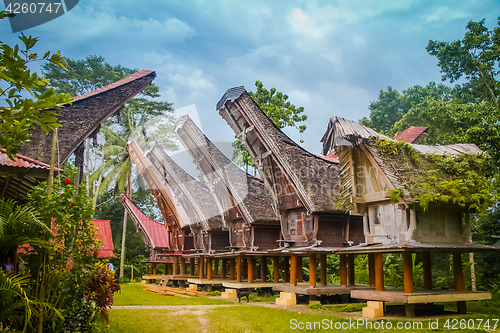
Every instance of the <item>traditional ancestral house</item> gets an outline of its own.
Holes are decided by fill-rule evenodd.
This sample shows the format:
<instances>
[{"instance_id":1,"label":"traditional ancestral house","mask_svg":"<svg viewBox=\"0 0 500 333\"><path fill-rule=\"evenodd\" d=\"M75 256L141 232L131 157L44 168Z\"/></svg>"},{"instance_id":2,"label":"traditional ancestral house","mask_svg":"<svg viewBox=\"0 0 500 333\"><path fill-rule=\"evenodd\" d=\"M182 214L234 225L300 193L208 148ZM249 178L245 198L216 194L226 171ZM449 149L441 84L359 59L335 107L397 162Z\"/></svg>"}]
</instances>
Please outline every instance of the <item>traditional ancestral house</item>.
<instances>
[{"instance_id":1,"label":"traditional ancestral house","mask_svg":"<svg viewBox=\"0 0 500 333\"><path fill-rule=\"evenodd\" d=\"M228 90L217 104L217 109L233 130L249 152L275 203L280 217L283 248L274 253L290 256L290 282L293 287L302 276L301 256L309 255L310 263L309 272L311 278L309 284L313 289L316 285L316 254L320 254L321 284L326 287L326 254L335 252L339 249L364 242L361 216L345 214L340 198L338 164L328 158L324 158L310 153L303 149L282 132L263 112L248 94L242 86ZM312 295L321 294L334 294L339 293L330 288L296 291ZM346 271L346 261L343 257L340 264L343 270L341 284L347 284ZM350 282L354 285L354 261L349 261Z\"/></svg>"},{"instance_id":2,"label":"traditional ancestral house","mask_svg":"<svg viewBox=\"0 0 500 333\"><path fill-rule=\"evenodd\" d=\"M227 230L223 230L224 226L222 218L215 201L211 195L208 187L195 179L172 160L159 145L155 144L147 148L145 156L162 176L164 180L171 188L176 199L182 206L188 215L191 229L195 238L195 247L198 252L208 254L218 252L226 251L229 244Z\"/></svg>"},{"instance_id":3,"label":"traditional ancestral house","mask_svg":"<svg viewBox=\"0 0 500 333\"><path fill-rule=\"evenodd\" d=\"M481 172L481 151L473 144L459 144L444 146L429 146L395 141L355 122L333 116L322 139L324 155L334 149L340 160L340 183L342 190L342 199L353 213L362 215L366 240L365 244L346 249L340 253L370 253L370 280L374 279L376 291L351 291L351 297L371 300L407 303L406 312L409 317L415 314L415 304L439 301L458 301L459 312L466 312L465 301L492 297L487 293L464 292L461 253L488 250L493 248L471 243L469 212L488 201L487 183ZM432 291L431 252L453 252L455 280L455 292ZM384 291L383 276L383 253L396 252L402 253L404 276L404 293ZM412 266L412 253L422 253L424 293L414 293ZM414 130L410 136L418 138L423 131Z\"/></svg>"}]
</instances>

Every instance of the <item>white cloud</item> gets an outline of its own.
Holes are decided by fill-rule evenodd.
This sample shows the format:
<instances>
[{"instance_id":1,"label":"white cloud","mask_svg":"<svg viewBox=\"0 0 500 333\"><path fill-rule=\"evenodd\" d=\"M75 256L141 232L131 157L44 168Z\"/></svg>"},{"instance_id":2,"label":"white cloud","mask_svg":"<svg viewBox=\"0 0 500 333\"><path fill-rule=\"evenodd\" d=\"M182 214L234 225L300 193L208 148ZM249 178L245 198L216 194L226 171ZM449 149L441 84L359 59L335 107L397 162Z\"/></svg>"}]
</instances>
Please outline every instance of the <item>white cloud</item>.
<instances>
[{"instance_id":1,"label":"white cloud","mask_svg":"<svg viewBox=\"0 0 500 333\"><path fill-rule=\"evenodd\" d=\"M439 7L434 9L433 9L432 13L429 14L424 16L423 18L428 22L444 20L449 20L462 18L467 17L467 14L465 13L461 10L456 8L453 10L448 7Z\"/></svg>"}]
</instances>

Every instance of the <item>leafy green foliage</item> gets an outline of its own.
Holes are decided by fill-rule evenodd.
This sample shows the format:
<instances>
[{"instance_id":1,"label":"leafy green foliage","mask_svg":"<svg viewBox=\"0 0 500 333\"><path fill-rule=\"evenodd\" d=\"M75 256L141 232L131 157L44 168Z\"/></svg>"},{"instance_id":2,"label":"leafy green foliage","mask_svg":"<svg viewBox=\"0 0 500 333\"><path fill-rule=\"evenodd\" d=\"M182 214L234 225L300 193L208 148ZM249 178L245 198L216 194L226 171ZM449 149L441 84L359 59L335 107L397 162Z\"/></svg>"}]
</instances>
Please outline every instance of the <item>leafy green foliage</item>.
<instances>
[{"instance_id":1,"label":"leafy green foliage","mask_svg":"<svg viewBox=\"0 0 500 333\"><path fill-rule=\"evenodd\" d=\"M49 83L43 76L39 77L37 73L32 73L28 67L31 62L42 60L55 66L66 67L65 58L61 56L59 51L53 54L46 52L41 58L32 51L39 39L22 35L18 38L22 41L21 48L18 44L13 47L0 42L0 85L0 96L5 99L7 106L0 106L0 146L6 149L7 154L12 161L16 153L21 149L22 145L28 143L31 137L27 130L38 126L48 134L51 129L62 126L57 121L57 114L55 110L60 109L60 105L70 102L69 95L65 94L56 94L52 88L48 89L46 87ZM1 11L0 20L7 16L6 11ZM22 97L29 93L29 98Z\"/></svg>"}]
</instances>

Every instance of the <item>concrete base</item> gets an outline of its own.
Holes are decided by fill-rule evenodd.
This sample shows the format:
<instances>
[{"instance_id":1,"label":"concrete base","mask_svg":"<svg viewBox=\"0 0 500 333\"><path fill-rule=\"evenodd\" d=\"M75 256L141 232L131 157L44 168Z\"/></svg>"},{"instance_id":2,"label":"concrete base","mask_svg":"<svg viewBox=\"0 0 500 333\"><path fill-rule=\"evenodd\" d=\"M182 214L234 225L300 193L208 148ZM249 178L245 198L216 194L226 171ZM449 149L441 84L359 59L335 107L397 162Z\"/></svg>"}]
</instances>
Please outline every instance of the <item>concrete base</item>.
<instances>
[{"instance_id":1,"label":"concrete base","mask_svg":"<svg viewBox=\"0 0 500 333\"><path fill-rule=\"evenodd\" d=\"M296 305L296 293L280 292L280 297L276 299L276 304L279 305Z\"/></svg>"},{"instance_id":2,"label":"concrete base","mask_svg":"<svg viewBox=\"0 0 500 333\"><path fill-rule=\"evenodd\" d=\"M367 303L367 307L363 308L362 311L362 316L366 318L374 318L383 317L384 315L384 311L383 302L368 301Z\"/></svg>"},{"instance_id":3,"label":"concrete base","mask_svg":"<svg viewBox=\"0 0 500 333\"><path fill-rule=\"evenodd\" d=\"M189 287L186 289L190 291L195 291L196 293L197 289L197 286L198 288L197 284L189 284Z\"/></svg>"},{"instance_id":4,"label":"concrete base","mask_svg":"<svg viewBox=\"0 0 500 333\"><path fill-rule=\"evenodd\" d=\"M237 294L236 289L232 289L228 288L223 292L221 293L221 297L227 299L233 299L237 298Z\"/></svg>"}]
</instances>

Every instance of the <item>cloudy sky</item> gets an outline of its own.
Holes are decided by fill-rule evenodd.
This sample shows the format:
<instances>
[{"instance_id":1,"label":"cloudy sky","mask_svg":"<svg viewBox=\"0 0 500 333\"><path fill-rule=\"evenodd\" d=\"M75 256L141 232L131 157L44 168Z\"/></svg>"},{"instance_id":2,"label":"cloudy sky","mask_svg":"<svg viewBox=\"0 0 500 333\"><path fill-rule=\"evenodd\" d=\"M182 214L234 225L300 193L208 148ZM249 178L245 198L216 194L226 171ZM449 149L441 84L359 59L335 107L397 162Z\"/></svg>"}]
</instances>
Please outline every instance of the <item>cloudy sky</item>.
<instances>
[{"instance_id":1,"label":"cloudy sky","mask_svg":"<svg viewBox=\"0 0 500 333\"><path fill-rule=\"evenodd\" d=\"M26 30L25 34L40 37L38 52L60 50L65 57L77 59L93 54L104 56L108 62L134 68L156 70L157 76L154 82L160 87L162 98L174 103L177 108L195 104L204 131L212 141L232 141L235 135L215 110L216 103L228 88L243 85L248 90L254 90L255 80L261 80L267 88L275 87L290 96L291 102L298 106L303 106L308 117L307 129L303 136L305 148L315 153L320 151L320 139L326 128L328 118L335 115L356 120L368 115L369 102L376 100L380 90L390 85L399 90L441 79L436 60L425 52L428 40L450 41L463 38L467 21L486 19L487 27L494 28L500 13L500 3L496 0L464 0L440 1L436 0L334 1L191 1L159 0L143 1L111 0L84 0L68 13L48 23ZM14 43L18 34L13 34L6 19L0 26L0 41ZM288 134L297 141L301 139L297 132L289 129Z\"/></svg>"}]
</instances>

